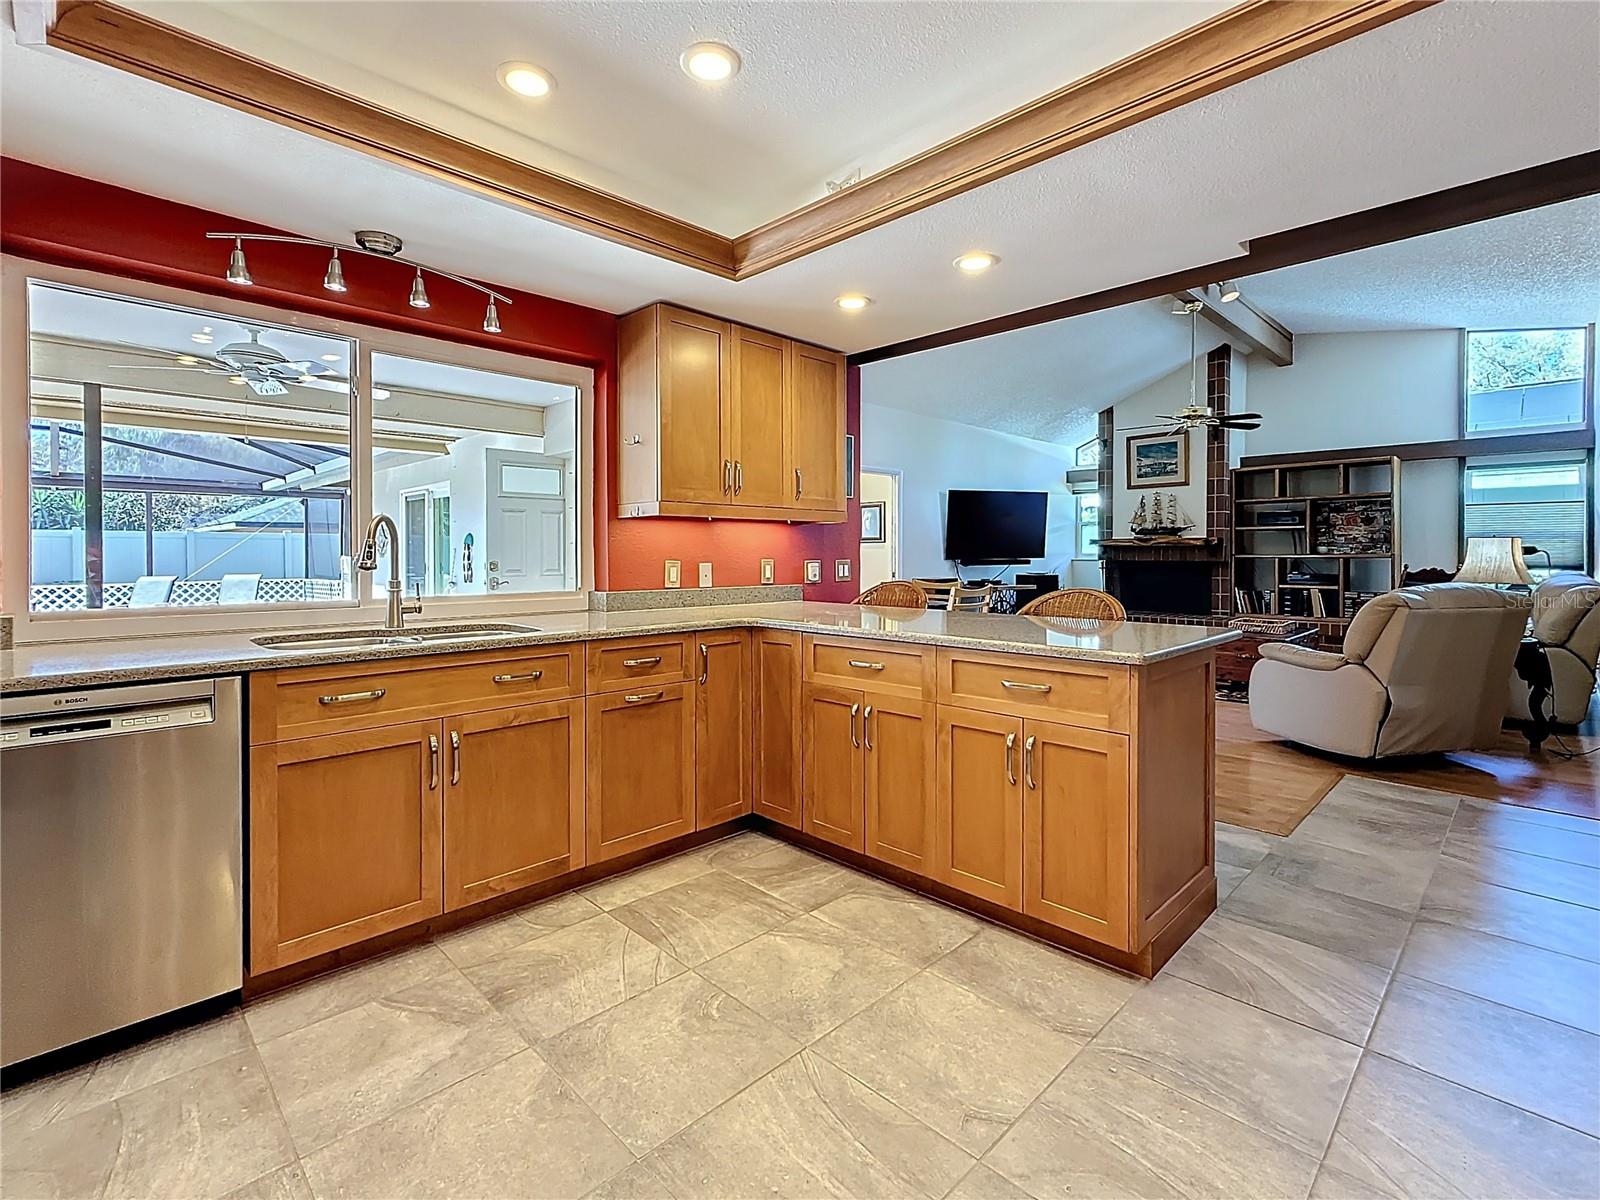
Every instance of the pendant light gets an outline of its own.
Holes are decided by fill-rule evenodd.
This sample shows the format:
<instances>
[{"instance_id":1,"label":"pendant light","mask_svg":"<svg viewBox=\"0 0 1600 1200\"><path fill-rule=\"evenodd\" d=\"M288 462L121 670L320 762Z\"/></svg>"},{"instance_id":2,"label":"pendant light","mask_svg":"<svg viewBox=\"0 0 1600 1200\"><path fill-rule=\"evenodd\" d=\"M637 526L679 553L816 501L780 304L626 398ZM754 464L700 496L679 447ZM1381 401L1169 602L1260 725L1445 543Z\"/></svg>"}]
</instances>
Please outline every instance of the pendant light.
<instances>
[{"instance_id":1,"label":"pendant light","mask_svg":"<svg viewBox=\"0 0 1600 1200\"><path fill-rule=\"evenodd\" d=\"M230 255L225 279L230 283L241 286L249 286L253 285L253 279L248 269L241 238L234 238L234 247Z\"/></svg>"},{"instance_id":2,"label":"pendant light","mask_svg":"<svg viewBox=\"0 0 1600 1200\"><path fill-rule=\"evenodd\" d=\"M411 307L419 309L426 309L430 307L430 302L427 295L420 267L416 273L410 292L408 303Z\"/></svg>"},{"instance_id":3,"label":"pendant light","mask_svg":"<svg viewBox=\"0 0 1600 1200\"><path fill-rule=\"evenodd\" d=\"M501 333L502 329L498 315L494 298L492 296L487 303L486 312L482 328L487 333L496 334Z\"/></svg>"},{"instance_id":4,"label":"pendant light","mask_svg":"<svg viewBox=\"0 0 1600 1200\"><path fill-rule=\"evenodd\" d=\"M326 290L337 293L343 293L348 290L344 278L341 261L339 257L339 250L335 248L326 272L323 285Z\"/></svg>"}]
</instances>

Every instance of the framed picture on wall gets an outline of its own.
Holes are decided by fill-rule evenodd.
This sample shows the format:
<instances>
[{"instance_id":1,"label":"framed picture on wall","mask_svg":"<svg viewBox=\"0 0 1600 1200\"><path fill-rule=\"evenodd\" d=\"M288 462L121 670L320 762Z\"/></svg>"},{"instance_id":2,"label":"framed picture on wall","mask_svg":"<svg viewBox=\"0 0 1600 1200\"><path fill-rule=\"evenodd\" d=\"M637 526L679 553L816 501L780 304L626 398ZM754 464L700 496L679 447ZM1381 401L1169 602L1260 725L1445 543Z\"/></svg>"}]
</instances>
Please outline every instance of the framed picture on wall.
<instances>
[{"instance_id":1,"label":"framed picture on wall","mask_svg":"<svg viewBox=\"0 0 1600 1200\"><path fill-rule=\"evenodd\" d=\"M1150 434L1127 437L1127 485L1130 489L1185 486L1189 481L1188 452L1188 438L1186 430L1170 434Z\"/></svg>"},{"instance_id":2,"label":"framed picture on wall","mask_svg":"<svg viewBox=\"0 0 1600 1200\"><path fill-rule=\"evenodd\" d=\"M860 542L865 543L886 543L885 511L886 503L882 501L875 502L862 502L861 507L861 523Z\"/></svg>"},{"instance_id":3,"label":"framed picture on wall","mask_svg":"<svg viewBox=\"0 0 1600 1200\"><path fill-rule=\"evenodd\" d=\"M852 435L845 435L845 480L846 498L854 498L856 494L856 438Z\"/></svg>"},{"instance_id":4,"label":"framed picture on wall","mask_svg":"<svg viewBox=\"0 0 1600 1200\"><path fill-rule=\"evenodd\" d=\"M1079 445L1075 450L1074 467L1079 468L1091 468L1099 466L1101 459L1101 442L1098 436Z\"/></svg>"}]
</instances>

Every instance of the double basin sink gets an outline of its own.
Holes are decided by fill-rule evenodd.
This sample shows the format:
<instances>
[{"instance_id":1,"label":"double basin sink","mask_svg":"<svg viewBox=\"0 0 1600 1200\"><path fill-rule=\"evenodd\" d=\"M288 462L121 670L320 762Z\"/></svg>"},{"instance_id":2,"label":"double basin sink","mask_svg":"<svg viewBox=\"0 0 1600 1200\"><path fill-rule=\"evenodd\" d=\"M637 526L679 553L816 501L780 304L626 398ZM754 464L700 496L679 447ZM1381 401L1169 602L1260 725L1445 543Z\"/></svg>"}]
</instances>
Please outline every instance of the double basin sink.
<instances>
[{"instance_id":1,"label":"double basin sink","mask_svg":"<svg viewBox=\"0 0 1600 1200\"><path fill-rule=\"evenodd\" d=\"M422 626L393 630L380 628L332 630L324 632L298 633L258 637L251 640L258 646L288 653L312 650L346 650L428 645L443 643L467 643L500 639L538 632L537 627L515 624L474 624L447 626Z\"/></svg>"}]
</instances>

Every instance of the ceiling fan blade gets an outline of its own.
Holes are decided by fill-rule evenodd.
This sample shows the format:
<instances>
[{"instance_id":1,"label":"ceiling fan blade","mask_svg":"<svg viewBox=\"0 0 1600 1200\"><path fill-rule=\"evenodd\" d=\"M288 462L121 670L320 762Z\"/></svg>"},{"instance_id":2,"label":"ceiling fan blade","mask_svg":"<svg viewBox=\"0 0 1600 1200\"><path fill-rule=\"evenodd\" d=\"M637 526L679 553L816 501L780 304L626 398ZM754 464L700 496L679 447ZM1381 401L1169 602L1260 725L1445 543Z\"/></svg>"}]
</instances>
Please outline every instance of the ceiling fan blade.
<instances>
[{"instance_id":1,"label":"ceiling fan blade","mask_svg":"<svg viewBox=\"0 0 1600 1200\"><path fill-rule=\"evenodd\" d=\"M1226 426L1227 429L1234 430L1255 430L1261 427L1260 422L1237 424Z\"/></svg>"},{"instance_id":2,"label":"ceiling fan blade","mask_svg":"<svg viewBox=\"0 0 1600 1200\"><path fill-rule=\"evenodd\" d=\"M1220 415L1222 420L1244 419L1255 420L1262 419L1263 414L1251 412L1239 412L1237 413L1229 413Z\"/></svg>"},{"instance_id":3,"label":"ceiling fan blade","mask_svg":"<svg viewBox=\"0 0 1600 1200\"><path fill-rule=\"evenodd\" d=\"M246 382L252 391L261 396L279 396L288 394L288 388L282 383L270 378L255 379L246 377Z\"/></svg>"}]
</instances>

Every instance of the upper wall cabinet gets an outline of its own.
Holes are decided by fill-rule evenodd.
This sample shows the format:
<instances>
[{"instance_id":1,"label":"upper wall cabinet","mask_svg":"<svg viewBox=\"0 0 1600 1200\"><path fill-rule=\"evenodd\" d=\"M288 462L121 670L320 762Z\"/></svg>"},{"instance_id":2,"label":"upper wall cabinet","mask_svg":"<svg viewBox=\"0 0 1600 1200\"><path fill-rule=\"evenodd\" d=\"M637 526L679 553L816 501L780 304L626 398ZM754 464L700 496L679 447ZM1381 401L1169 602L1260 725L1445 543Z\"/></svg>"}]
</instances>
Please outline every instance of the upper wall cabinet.
<instances>
[{"instance_id":1,"label":"upper wall cabinet","mask_svg":"<svg viewBox=\"0 0 1600 1200\"><path fill-rule=\"evenodd\" d=\"M619 517L663 515L835 522L845 520L845 399L843 355L688 311L658 304L623 317L620 327Z\"/></svg>"}]
</instances>

